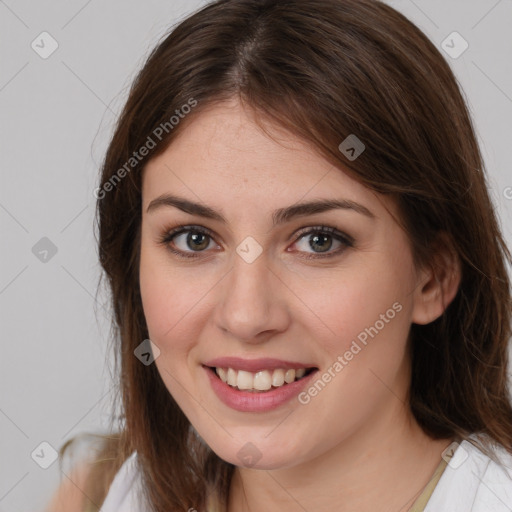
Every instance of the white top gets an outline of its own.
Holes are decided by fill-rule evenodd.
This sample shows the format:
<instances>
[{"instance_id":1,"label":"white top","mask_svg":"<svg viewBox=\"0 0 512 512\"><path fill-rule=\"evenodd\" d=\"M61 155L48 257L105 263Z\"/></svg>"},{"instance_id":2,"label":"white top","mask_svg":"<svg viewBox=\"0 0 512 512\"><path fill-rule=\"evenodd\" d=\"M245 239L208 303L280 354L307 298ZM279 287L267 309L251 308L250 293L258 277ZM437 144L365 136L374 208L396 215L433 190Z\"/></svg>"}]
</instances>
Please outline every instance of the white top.
<instances>
[{"instance_id":1,"label":"white top","mask_svg":"<svg viewBox=\"0 0 512 512\"><path fill-rule=\"evenodd\" d=\"M502 464L498 465L472 444L464 440L456 448L446 467L423 512L512 512L512 455L500 446L495 449L495 453ZM113 481L100 512L145 512L145 507L138 502L138 491L141 487L140 476L137 471L136 462L137 453L133 452L121 467Z\"/></svg>"}]
</instances>

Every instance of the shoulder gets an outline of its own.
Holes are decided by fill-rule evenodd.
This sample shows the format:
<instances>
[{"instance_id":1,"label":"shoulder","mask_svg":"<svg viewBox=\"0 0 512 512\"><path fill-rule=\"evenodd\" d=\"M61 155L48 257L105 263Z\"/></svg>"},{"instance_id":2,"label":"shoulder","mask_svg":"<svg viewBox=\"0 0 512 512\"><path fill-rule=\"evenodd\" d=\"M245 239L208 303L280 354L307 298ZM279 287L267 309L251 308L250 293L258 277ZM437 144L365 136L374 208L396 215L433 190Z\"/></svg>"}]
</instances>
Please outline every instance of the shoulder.
<instances>
[{"instance_id":1,"label":"shoulder","mask_svg":"<svg viewBox=\"0 0 512 512\"><path fill-rule=\"evenodd\" d=\"M45 508L45 512L80 512L84 511L88 504L85 496L83 490L89 474L89 469L87 464L82 463L69 474L65 476L60 485Z\"/></svg>"},{"instance_id":2,"label":"shoulder","mask_svg":"<svg viewBox=\"0 0 512 512\"><path fill-rule=\"evenodd\" d=\"M456 510L462 512L510 512L512 503L512 454L506 450L503 446L491 443L486 438L472 435L469 441L464 440L459 444L454 443L453 454L426 507L424 512L441 512L445 510ZM491 450L490 457L482 446L487 446Z\"/></svg>"},{"instance_id":3,"label":"shoulder","mask_svg":"<svg viewBox=\"0 0 512 512\"><path fill-rule=\"evenodd\" d=\"M125 447L122 443L122 433L109 435L87 434L81 434L66 442L59 450L60 480L60 485L45 508L45 512L97 512L100 508L119 469L126 457L124 453Z\"/></svg>"},{"instance_id":4,"label":"shoulder","mask_svg":"<svg viewBox=\"0 0 512 512\"><path fill-rule=\"evenodd\" d=\"M101 512L138 512L142 510L147 510L143 504L142 481L139 469L138 458L137 452L135 450L124 462L115 476L101 508Z\"/></svg>"}]
</instances>

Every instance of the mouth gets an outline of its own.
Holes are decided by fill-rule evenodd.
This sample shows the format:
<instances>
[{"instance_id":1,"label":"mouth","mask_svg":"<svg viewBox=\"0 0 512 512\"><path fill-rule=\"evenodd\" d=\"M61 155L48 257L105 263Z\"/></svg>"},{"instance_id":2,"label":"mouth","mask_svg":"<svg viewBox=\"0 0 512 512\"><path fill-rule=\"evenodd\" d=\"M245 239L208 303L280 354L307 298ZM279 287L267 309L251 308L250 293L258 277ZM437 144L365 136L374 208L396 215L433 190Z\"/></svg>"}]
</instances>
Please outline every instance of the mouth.
<instances>
[{"instance_id":1,"label":"mouth","mask_svg":"<svg viewBox=\"0 0 512 512\"><path fill-rule=\"evenodd\" d=\"M237 370L231 367L211 366L202 365L213 374L216 379L220 380L231 388L235 390L253 393L267 393L277 389L284 388L295 382L304 379L319 368L313 367L285 368L264 369L254 372L243 370Z\"/></svg>"},{"instance_id":2,"label":"mouth","mask_svg":"<svg viewBox=\"0 0 512 512\"><path fill-rule=\"evenodd\" d=\"M212 390L221 401L230 408L240 412L265 413L277 409L297 397L312 381L319 368L314 366L296 362L268 358L254 359L246 359L234 357L224 357L205 362L202 366L205 371Z\"/></svg>"}]
</instances>

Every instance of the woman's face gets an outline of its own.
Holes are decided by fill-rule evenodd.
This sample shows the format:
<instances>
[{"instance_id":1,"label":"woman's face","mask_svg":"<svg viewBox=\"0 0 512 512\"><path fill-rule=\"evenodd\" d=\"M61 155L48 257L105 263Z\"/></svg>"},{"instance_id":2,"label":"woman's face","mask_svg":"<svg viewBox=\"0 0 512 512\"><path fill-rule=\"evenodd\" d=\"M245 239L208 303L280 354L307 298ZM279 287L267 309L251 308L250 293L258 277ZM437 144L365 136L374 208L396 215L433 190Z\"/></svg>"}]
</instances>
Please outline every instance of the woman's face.
<instances>
[{"instance_id":1,"label":"woman's face","mask_svg":"<svg viewBox=\"0 0 512 512\"><path fill-rule=\"evenodd\" d=\"M150 337L161 352L155 362L165 385L202 438L221 458L235 465L266 469L291 467L327 454L341 443L391 429L406 415L404 404L410 379L407 346L408 332L420 305L421 273L416 270L406 236L390 214L398 214L393 202L364 187L314 152L305 142L273 126L273 133L279 142L270 139L256 124L250 114L236 103L223 103L201 112L161 155L149 162L144 172L140 278L141 294ZM301 208L301 204L332 201L331 208ZM186 230L162 242L171 230L186 225ZM218 367L227 384L210 367Z\"/></svg>"}]
</instances>

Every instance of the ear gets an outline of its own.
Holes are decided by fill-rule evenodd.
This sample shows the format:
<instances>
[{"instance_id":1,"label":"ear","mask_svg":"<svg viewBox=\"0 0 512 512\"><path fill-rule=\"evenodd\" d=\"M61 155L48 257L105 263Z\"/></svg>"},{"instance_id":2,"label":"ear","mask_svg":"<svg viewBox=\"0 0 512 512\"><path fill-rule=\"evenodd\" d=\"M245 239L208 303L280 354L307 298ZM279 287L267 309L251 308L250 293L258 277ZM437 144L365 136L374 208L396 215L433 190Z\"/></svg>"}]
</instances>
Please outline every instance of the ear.
<instances>
[{"instance_id":1,"label":"ear","mask_svg":"<svg viewBox=\"0 0 512 512\"><path fill-rule=\"evenodd\" d=\"M425 325L432 322L441 316L457 294L461 279L461 269L460 260L454 248L450 239L446 233L441 233L432 247L432 256L429 265L421 269L418 274L418 279L414 293L414 302L412 316L412 323Z\"/></svg>"}]
</instances>

